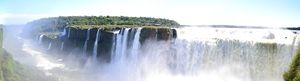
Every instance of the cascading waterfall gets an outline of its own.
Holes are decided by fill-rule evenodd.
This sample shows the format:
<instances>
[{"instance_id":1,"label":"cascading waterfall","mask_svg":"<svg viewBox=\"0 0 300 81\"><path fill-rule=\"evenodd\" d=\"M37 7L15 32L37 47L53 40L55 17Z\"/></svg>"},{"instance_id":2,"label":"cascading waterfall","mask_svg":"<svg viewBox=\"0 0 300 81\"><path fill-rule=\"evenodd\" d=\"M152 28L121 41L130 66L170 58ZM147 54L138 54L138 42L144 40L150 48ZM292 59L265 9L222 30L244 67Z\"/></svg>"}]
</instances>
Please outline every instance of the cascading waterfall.
<instances>
[{"instance_id":1,"label":"cascading waterfall","mask_svg":"<svg viewBox=\"0 0 300 81\"><path fill-rule=\"evenodd\" d=\"M87 45L90 38L90 29L88 29L87 32L86 40L85 41L83 49L83 55L86 55L87 49Z\"/></svg>"},{"instance_id":2,"label":"cascading waterfall","mask_svg":"<svg viewBox=\"0 0 300 81\"><path fill-rule=\"evenodd\" d=\"M135 28L137 29L132 28L133 30L129 32L130 28L125 28L127 29L120 30L120 32L115 35L114 36L114 40L113 38L114 42L113 44L112 51L113 51L111 55L112 59L114 59L113 61L120 60L124 60L128 57L126 56L131 56L131 58L137 58L139 48L140 44L140 42L139 42L141 30L143 28ZM129 37L133 37L132 43L129 43L128 39ZM130 48L126 48L128 47L127 45L131 46ZM129 45L130 44L132 45Z\"/></svg>"},{"instance_id":3,"label":"cascading waterfall","mask_svg":"<svg viewBox=\"0 0 300 81\"><path fill-rule=\"evenodd\" d=\"M121 52L120 56L122 57L126 57L127 43L128 34L129 28L125 28L124 33L122 37L122 44L121 42L122 46L121 44L122 48L121 46ZM124 60L124 58L119 59L122 60Z\"/></svg>"},{"instance_id":4,"label":"cascading waterfall","mask_svg":"<svg viewBox=\"0 0 300 81\"><path fill-rule=\"evenodd\" d=\"M94 44L93 53L93 57L92 55L93 60L96 60L97 56L98 47L98 43L101 35L100 36L101 32L101 29L98 29L97 32L96 39Z\"/></svg>"},{"instance_id":5,"label":"cascading waterfall","mask_svg":"<svg viewBox=\"0 0 300 81\"><path fill-rule=\"evenodd\" d=\"M67 30L66 29L68 28L64 28L63 32L62 33L63 36L67 35Z\"/></svg>"},{"instance_id":6,"label":"cascading waterfall","mask_svg":"<svg viewBox=\"0 0 300 81\"><path fill-rule=\"evenodd\" d=\"M291 55L293 55L293 51L289 50L294 46L292 40L296 35L287 30L271 29L260 29L220 28L182 28L176 29L178 32L178 38L173 41L149 41L143 44L143 48L139 48L139 41L140 27L134 35L132 50L128 50L123 41L128 39L123 39L128 33L126 29L117 34L116 43L116 54L114 56L113 62L118 62L104 66L110 69L104 69L108 70L101 74L113 77L109 78L100 78L100 80L111 81L187 81L283 81L282 74L291 60ZM132 54L117 52L123 49L128 51L132 51ZM275 37L268 37L273 33ZM135 56L139 54L139 57ZM131 60L133 59L139 59L137 60ZM129 59L122 59L127 58Z\"/></svg>"},{"instance_id":7,"label":"cascading waterfall","mask_svg":"<svg viewBox=\"0 0 300 81\"><path fill-rule=\"evenodd\" d=\"M69 27L68 29L67 38L71 37L70 36L70 33L71 29Z\"/></svg>"},{"instance_id":8,"label":"cascading waterfall","mask_svg":"<svg viewBox=\"0 0 300 81\"><path fill-rule=\"evenodd\" d=\"M139 42L141 30L143 28L137 28L135 34L134 35L131 51L130 49L131 53L132 58L131 56L132 59L137 58L137 54L140 52L138 52L139 50L140 42Z\"/></svg>"},{"instance_id":9,"label":"cascading waterfall","mask_svg":"<svg viewBox=\"0 0 300 81\"><path fill-rule=\"evenodd\" d=\"M121 53L121 49L122 45L121 47L122 43L122 34L124 31L125 30L120 30L117 34L113 35L115 36L113 40L114 40L113 46L111 47L115 50L111 50L114 51L112 53L112 57L110 58L115 59L122 59L118 57L120 57L119 53L120 55Z\"/></svg>"},{"instance_id":10,"label":"cascading waterfall","mask_svg":"<svg viewBox=\"0 0 300 81\"><path fill-rule=\"evenodd\" d=\"M60 47L60 51L63 51L64 49L64 43L63 41Z\"/></svg>"},{"instance_id":11,"label":"cascading waterfall","mask_svg":"<svg viewBox=\"0 0 300 81\"><path fill-rule=\"evenodd\" d=\"M118 32L106 32L107 34L112 36L111 50L111 61L108 63L96 65L92 61L97 61L98 47L99 40L105 40L105 37L101 38L101 29L97 30L96 38L93 49L92 59L88 59L85 65L84 71L88 71L83 79L81 76L79 80L90 81L283 81L282 74L287 68L290 62L294 52L294 47L297 47L298 39L297 35L288 30L276 29L257 29L235 28L215 28L205 27L201 28L195 27L187 27L185 28L177 28L177 37L176 39L161 41L163 40L150 40L140 43L140 39L145 37L141 35L143 28L130 28L114 29ZM90 30L88 30L86 39L84 45L84 52L87 48L87 41L89 40ZM157 32L154 38L159 38ZM62 42L61 50L63 48L64 42Z\"/></svg>"},{"instance_id":12,"label":"cascading waterfall","mask_svg":"<svg viewBox=\"0 0 300 81\"><path fill-rule=\"evenodd\" d=\"M48 46L47 50L50 50L52 46L52 42L50 42Z\"/></svg>"},{"instance_id":13,"label":"cascading waterfall","mask_svg":"<svg viewBox=\"0 0 300 81\"><path fill-rule=\"evenodd\" d=\"M124 60L126 58L127 48L127 42L128 38L127 40L129 33L129 29L131 28L126 28L122 30L116 35L116 43L112 43L116 45L112 46L112 50L114 47L115 49L113 53L115 54L112 54L112 59L119 60Z\"/></svg>"},{"instance_id":14,"label":"cascading waterfall","mask_svg":"<svg viewBox=\"0 0 300 81\"><path fill-rule=\"evenodd\" d=\"M44 34L41 34L39 37L39 41L38 39L39 44L41 44L43 40Z\"/></svg>"}]
</instances>

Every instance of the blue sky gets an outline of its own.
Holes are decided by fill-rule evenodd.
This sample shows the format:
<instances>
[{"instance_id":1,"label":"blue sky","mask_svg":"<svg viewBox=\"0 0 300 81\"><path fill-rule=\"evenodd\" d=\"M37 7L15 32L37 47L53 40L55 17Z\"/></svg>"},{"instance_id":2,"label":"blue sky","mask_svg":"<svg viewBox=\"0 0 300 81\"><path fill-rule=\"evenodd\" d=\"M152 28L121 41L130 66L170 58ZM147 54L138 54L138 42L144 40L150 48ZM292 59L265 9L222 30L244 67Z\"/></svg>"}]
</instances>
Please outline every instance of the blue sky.
<instances>
[{"instance_id":1,"label":"blue sky","mask_svg":"<svg viewBox=\"0 0 300 81\"><path fill-rule=\"evenodd\" d=\"M181 24L200 25L240 25L263 26L277 27L284 26L300 26L300 0L0 0L0 24L20 24L25 23L32 20L44 17L62 16L75 15L94 15L133 16L139 16L156 17L172 19L177 21Z\"/></svg>"}]
</instances>

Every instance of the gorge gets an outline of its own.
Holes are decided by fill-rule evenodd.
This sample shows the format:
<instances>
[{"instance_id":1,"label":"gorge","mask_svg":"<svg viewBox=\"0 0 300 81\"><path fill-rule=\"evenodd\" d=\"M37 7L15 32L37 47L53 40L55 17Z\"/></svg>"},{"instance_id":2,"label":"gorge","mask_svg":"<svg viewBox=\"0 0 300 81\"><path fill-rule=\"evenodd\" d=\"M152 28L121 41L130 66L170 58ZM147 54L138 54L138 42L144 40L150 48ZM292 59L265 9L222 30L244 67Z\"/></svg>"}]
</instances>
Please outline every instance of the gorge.
<instances>
[{"instance_id":1,"label":"gorge","mask_svg":"<svg viewBox=\"0 0 300 81\"><path fill-rule=\"evenodd\" d=\"M56 77L58 81L284 81L283 74L289 69L288 65L292 62L292 58L295 56L299 41L298 35L298 31L293 31L285 29L267 28L237 28L215 27L206 26L204 27L189 27L167 26L158 26L155 24L124 26L126 25L106 25L111 27L92 25L83 25L79 27L75 27L76 23L67 25L51 25L47 24L39 27L32 27L35 32L26 28L17 34L6 34L6 38L4 41L4 48L20 61L25 63L23 59L27 57L18 57L16 50L23 52L31 57L34 62L30 64L40 68L48 76ZM19 49L12 46L18 39L22 46ZM5 32L10 33L16 29L6 27ZM31 23L30 26L36 26ZM38 29L44 27L46 29Z\"/></svg>"}]
</instances>

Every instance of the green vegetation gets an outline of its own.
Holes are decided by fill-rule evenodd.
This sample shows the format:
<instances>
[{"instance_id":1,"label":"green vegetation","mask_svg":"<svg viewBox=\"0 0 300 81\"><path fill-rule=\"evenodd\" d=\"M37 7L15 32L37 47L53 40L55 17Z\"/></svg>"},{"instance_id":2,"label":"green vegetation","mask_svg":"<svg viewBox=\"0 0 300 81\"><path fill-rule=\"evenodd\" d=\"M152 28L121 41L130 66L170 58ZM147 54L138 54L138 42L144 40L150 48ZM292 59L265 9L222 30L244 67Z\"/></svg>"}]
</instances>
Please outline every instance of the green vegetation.
<instances>
[{"instance_id":1,"label":"green vegetation","mask_svg":"<svg viewBox=\"0 0 300 81\"><path fill-rule=\"evenodd\" d=\"M296 53L296 56L294 57L292 62L290 66L288 71L284 73L284 75L283 76L285 81L300 81L300 49L298 49Z\"/></svg>"},{"instance_id":2,"label":"green vegetation","mask_svg":"<svg viewBox=\"0 0 300 81\"><path fill-rule=\"evenodd\" d=\"M46 29L45 31L48 30L54 30L58 28L71 27L83 27L81 26L90 27L100 27L104 26L105 27L124 26L170 26L179 26L179 25L176 21L165 19L158 18L140 17L134 17L116 16L59 16L61 17L56 17L44 18L30 22L26 25L32 27Z\"/></svg>"},{"instance_id":3,"label":"green vegetation","mask_svg":"<svg viewBox=\"0 0 300 81\"><path fill-rule=\"evenodd\" d=\"M52 81L55 79L45 76L43 72L40 71L33 67L26 66L18 63L19 62L14 61L11 55L2 48L3 34L3 30L4 29L0 28L0 61L0 81Z\"/></svg>"},{"instance_id":4,"label":"green vegetation","mask_svg":"<svg viewBox=\"0 0 300 81\"><path fill-rule=\"evenodd\" d=\"M36 20L33 21L26 24L25 29L24 35L29 34L28 36L34 36L43 33L47 32L50 33L56 32L60 32L66 27L70 27L82 29L95 28L102 28L109 29L119 27L123 27L121 28L128 27L141 27L145 26L149 27L178 27L179 25L176 21L172 20L159 18L141 17L136 17L116 16L59 16L61 17L56 17L44 18Z\"/></svg>"},{"instance_id":5,"label":"green vegetation","mask_svg":"<svg viewBox=\"0 0 300 81\"><path fill-rule=\"evenodd\" d=\"M17 75L14 70L15 65L11 57L7 54L6 53L2 48L3 33L3 29L1 27L0 30L0 47L1 45L0 52L0 81L21 81L19 77Z\"/></svg>"}]
</instances>

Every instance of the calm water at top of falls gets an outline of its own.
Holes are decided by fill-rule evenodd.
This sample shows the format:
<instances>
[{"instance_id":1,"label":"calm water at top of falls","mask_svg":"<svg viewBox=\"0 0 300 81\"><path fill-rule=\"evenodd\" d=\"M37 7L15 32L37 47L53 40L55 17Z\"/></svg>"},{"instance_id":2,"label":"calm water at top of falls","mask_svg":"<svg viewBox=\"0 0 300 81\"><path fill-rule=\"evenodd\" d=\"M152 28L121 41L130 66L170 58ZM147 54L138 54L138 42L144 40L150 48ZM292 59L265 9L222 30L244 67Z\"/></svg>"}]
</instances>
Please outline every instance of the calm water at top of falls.
<instances>
[{"instance_id":1,"label":"calm water at top of falls","mask_svg":"<svg viewBox=\"0 0 300 81\"><path fill-rule=\"evenodd\" d=\"M257 29L235 28L215 28L205 27L201 28L195 27L188 27L184 28L180 28L176 29L178 38L170 41L157 41L151 40L140 46L136 38L139 38L138 34L140 34L140 29L133 30L137 33L131 34L127 30L121 31L125 34L116 34L116 40L113 47L115 48L113 58L111 63L97 63L93 62L92 58L86 60L88 60L84 68L79 68L77 57L70 54L67 58L55 58L55 54L51 55L46 53L43 49L36 49L37 47L32 42L22 41L27 39L20 39L23 45L20 50L26 52L30 56L36 59L32 61L39 61L36 65L41 65L37 67L45 68L45 72L52 74L51 76L55 76L60 78L59 81L283 81L282 74L287 68L291 60L298 41L297 35L288 30L276 29ZM128 35L133 35L132 45L127 46L127 44L125 40ZM6 41L9 46L9 41ZM8 46L6 49L10 49Z\"/></svg>"}]
</instances>

